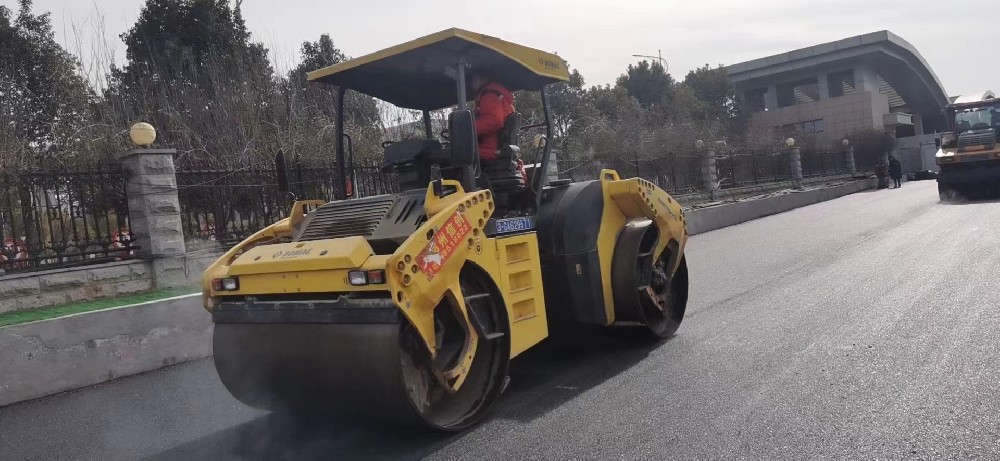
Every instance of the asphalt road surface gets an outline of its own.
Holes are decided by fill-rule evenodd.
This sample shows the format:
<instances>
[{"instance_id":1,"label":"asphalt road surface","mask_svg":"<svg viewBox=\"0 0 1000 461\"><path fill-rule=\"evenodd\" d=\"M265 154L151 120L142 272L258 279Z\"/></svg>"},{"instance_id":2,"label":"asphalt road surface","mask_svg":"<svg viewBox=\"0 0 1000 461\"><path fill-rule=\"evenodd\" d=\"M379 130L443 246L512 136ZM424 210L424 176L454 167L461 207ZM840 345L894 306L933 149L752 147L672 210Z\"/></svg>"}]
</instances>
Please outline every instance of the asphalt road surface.
<instances>
[{"instance_id":1,"label":"asphalt road surface","mask_svg":"<svg viewBox=\"0 0 1000 461\"><path fill-rule=\"evenodd\" d=\"M0 459L345 459L368 458L502 459L626 459L1000 458L1000 202L940 204L934 182L915 182L896 190L871 191L693 237L688 250L692 287L687 316L676 338L650 346L620 332L600 335L589 345L568 339L550 342L513 362L511 385L488 422L460 435L404 434L343 422L296 424L242 406L224 391L209 359L0 409Z\"/></svg>"}]
</instances>

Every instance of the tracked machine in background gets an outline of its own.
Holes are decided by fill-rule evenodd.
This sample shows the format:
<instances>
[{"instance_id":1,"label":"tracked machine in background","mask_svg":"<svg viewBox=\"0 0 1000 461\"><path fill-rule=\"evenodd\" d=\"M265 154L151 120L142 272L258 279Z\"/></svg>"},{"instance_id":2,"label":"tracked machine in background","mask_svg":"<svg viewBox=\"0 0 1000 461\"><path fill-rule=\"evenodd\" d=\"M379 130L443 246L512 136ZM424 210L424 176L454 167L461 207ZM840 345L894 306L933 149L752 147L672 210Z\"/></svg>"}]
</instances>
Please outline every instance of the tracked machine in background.
<instances>
[{"instance_id":1,"label":"tracked machine in background","mask_svg":"<svg viewBox=\"0 0 1000 461\"><path fill-rule=\"evenodd\" d=\"M517 169L519 117L508 117L497 161L479 162L473 112L466 106L468 69L486 69L512 91L540 91L546 120L541 127L552 130L545 86L568 80L567 64L558 56L472 32L451 29L309 73L309 79L338 87L338 134L344 134L343 105L345 91L359 91L399 106L424 112L424 138L385 144L384 169L398 175L401 193L329 202L303 201L294 203L290 216L256 233L221 257L204 273L204 304L213 316L215 365L224 384L235 397L253 407L304 414L322 410L393 422L411 422L443 430L461 430L479 421L504 390L510 360L541 342L555 324L630 325L652 338L668 338L680 327L687 301L688 278L684 252L687 235L682 209L667 193L641 178L621 179L615 171L604 170L596 181L545 183L550 148L543 147L527 180ZM443 144L432 134L429 111L451 107ZM343 141L337 144L337 165L346 165ZM346 171L339 169L339 184L345 184Z\"/></svg>"},{"instance_id":2,"label":"tracked machine in background","mask_svg":"<svg viewBox=\"0 0 1000 461\"><path fill-rule=\"evenodd\" d=\"M939 150L936 155L936 162L940 169L937 179L940 199L946 201L962 198L973 198L987 194L996 195L1000 190L1000 147L997 142L1000 138L1000 100L995 99L992 92L987 92L981 100L959 101L946 107L946 115L949 131L942 133L938 141Z\"/></svg>"}]
</instances>

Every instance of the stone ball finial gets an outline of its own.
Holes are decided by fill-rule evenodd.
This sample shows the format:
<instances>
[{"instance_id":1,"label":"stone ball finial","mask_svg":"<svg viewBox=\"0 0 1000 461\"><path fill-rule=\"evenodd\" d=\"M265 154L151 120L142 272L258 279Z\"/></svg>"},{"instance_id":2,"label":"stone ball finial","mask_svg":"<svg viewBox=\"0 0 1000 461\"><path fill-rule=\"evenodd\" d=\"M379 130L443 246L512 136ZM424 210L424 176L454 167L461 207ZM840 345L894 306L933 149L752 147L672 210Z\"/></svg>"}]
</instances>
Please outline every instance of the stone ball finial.
<instances>
[{"instance_id":1,"label":"stone ball finial","mask_svg":"<svg viewBox=\"0 0 1000 461\"><path fill-rule=\"evenodd\" d=\"M130 138L133 143L140 147L148 147L152 145L156 138L156 130L151 124L144 122L135 123L130 129L129 134Z\"/></svg>"},{"instance_id":2,"label":"stone ball finial","mask_svg":"<svg viewBox=\"0 0 1000 461\"><path fill-rule=\"evenodd\" d=\"M850 143L849 139L845 138L842 140L842 144L844 147L848 147Z\"/></svg>"},{"instance_id":3,"label":"stone ball finial","mask_svg":"<svg viewBox=\"0 0 1000 461\"><path fill-rule=\"evenodd\" d=\"M696 140L695 145L696 148L700 150L701 149L704 147L704 141L700 140Z\"/></svg>"},{"instance_id":4,"label":"stone ball finial","mask_svg":"<svg viewBox=\"0 0 1000 461\"><path fill-rule=\"evenodd\" d=\"M786 138L785 145L790 148L794 146L795 144L795 140L792 138L788 138L787 140Z\"/></svg>"}]
</instances>

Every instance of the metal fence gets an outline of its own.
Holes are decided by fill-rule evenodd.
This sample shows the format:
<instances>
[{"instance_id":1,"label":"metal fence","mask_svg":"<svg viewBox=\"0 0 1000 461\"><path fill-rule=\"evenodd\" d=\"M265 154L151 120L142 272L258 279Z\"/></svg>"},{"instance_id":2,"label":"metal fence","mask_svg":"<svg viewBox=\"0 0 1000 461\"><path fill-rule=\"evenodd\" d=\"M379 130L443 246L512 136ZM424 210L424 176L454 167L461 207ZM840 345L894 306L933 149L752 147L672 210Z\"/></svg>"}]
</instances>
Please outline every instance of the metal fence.
<instances>
[{"instance_id":1,"label":"metal fence","mask_svg":"<svg viewBox=\"0 0 1000 461\"><path fill-rule=\"evenodd\" d=\"M842 152L807 152L803 151L801 155L802 169L803 177L815 177L848 174L850 173L847 161L846 154Z\"/></svg>"},{"instance_id":2,"label":"metal fence","mask_svg":"<svg viewBox=\"0 0 1000 461\"><path fill-rule=\"evenodd\" d=\"M654 159L630 159L620 158L580 160L558 160L558 170L560 179L570 179L577 181L597 179L602 169L614 169L623 177L641 177L672 193L681 193L695 191L703 187L701 177L701 158L696 156L677 155Z\"/></svg>"},{"instance_id":3,"label":"metal fence","mask_svg":"<svg viewBox=\"0 0 1000 461\"><path fill-rule=\"evenodd\" d=\"M293 196L280 193L278 185L278 170L272 165L249 165L243 168L225 169L206 169L191 165L180 166L176 172L182 225L187 240L217 241L227 246L234 244L288 215L293 198L331 200L338 198L339 190L336 165L304 165L295 161L287 170L289 191ZM377 164L357 164L349 172L349 192L355 198L397 192L395 179L390 175L381 174Z\"/></svg>"},{"instance_id":4,"label":"metal fence","mask_svg":"<svg viewBox=\"0 0 1000 461\"><path fill-rule=\"evenodd\" d=\"M124 175L119 164L107 164L81 170L54 168L0 172L0 272L7 273L23 272L134 258L137 249L132 244Z\"/></svg>"},{"instance_id":5,"label":"metal fence","mask_svg":"<svg viewBox=\"0 0 1000 461\"><path fill-rule=\"evenodd\" d=\"M629 159L623 158L579 160L559 160L559 178L579 181L596 179L603 168L615 169L624 177L639 177L649 180L670 193L686 193L704 190L705 186L701 170L703 158L696 155L673 155L655 159ZM715 159L720 189L728 189L788 181L792 179L790 152L783 150L772 153L740 153L718 154ZM849 173L847 161L844 153L832 152L801 152L803 178L839 175Z\"/></svg>"},{"instance_id":6,"label":"metal fence","mask_svg":"<svg viewBox=\"0 0 1000 461\"><path fill-rule=\"evenodd\" d=\"M772 183L791 180L790 154L785 150L773 153L734 154L719 156L715 159L718 173L719 185L720 189L726 189L750 186L759 184Z\"/></svg>"}]
</instances>

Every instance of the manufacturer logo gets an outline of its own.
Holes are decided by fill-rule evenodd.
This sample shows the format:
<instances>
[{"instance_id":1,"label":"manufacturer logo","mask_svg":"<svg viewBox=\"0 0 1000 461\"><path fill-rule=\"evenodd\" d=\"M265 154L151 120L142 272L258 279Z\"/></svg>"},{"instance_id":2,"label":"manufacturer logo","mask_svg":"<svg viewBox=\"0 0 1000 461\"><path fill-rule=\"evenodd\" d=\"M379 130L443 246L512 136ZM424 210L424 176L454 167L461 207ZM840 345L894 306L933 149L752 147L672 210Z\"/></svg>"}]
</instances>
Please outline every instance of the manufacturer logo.
<instances>
[{"instance_id":1,"label":"manufacturer logo","mask_svg":"<svg viewBox=\"0 0 1000 461\"><path fill-rule=\"evenodd\" d=\"M555 61L551 61L542 59L540 59L540 64L541 64L547 69L559 70L561 67L559 63Z\"/></svg>"},{"instance_id":2,"label":"manufacturer logo","mask_svg":"<svg viewBox=\"0 0 1000 461\"><path fill-rule=\"evenodd\" d=\"M308 255L310 254L312 250L310 247L306 249L300 249L284 251L278 251L272 255L272 259L287 258L291 258Z\"/></svg>"},{"instance_id":3,"label":"manufacturer logo","mask_svg":"<svg viewBox=\"0 0 1000 461\"><path fill-rule=\"evenodd\" d=\"M500 219L496 221L496 234L503 234L528 231L534 229L534 217L518 217L516 218L510 218Z\"/></svg>"}]
</instances>

